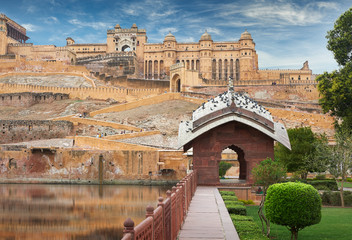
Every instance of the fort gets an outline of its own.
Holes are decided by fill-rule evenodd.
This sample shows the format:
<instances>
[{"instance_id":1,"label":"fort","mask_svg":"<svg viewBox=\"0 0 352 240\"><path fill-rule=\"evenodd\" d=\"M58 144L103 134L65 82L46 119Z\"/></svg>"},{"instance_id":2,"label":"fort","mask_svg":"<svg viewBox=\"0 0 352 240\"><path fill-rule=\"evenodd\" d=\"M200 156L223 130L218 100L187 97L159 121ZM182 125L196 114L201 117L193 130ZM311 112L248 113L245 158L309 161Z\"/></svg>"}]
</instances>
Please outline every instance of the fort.
<instances>
[{"instance_id":1,"label":"fort","mask_svg":"<svg viewBox=\"0 0 352 240\"><path fill-rule=\"evenodd\" d=\"M181 179L194 167L213 168L204 171L198 182L205 184L216 184L217 161L221 159L221 151L228 147L237 157L231 160L236 167L235 176L252 184L250 169L265 155L272 156L274 135L256 132L262 139L248 147L240 143L224 145L224 149L216 148L217 154L205 166L201 156L196 156L193 163L193 152L188 150L194 145L197 151L206 152L195 139L186 144L183 152L178 144L178 124L182 121L193 121L192 112L209 99L215 99L228 89L229 79L233 79L236 92L245 98L249 97L270 110L274 116L258 125L279 123L289 127L308 125L317 133L325 132L332 137L331 118L322 114L317 101L318 93L314 76L307 60L300 69L263 70L259 68L255 41L246 29L237 40L216 42L206 30L196 42L179 42L171 32L166 35L162 43L148 43L147 30L138 28L136 24L129 28L123 28L118 24L112 29L106 30L106 43L77 43L68 35L65 46L29 44L26 29L4 14L0 14L0 112L5 113L17 107L23 119L1 120L3 131L1 157L3 182L16 182L23 175L32 182L52 182L97 183L103 170L103 181L110 183L148 181L175 181ZM219 128L225 136L234 127L242 130L249 139L254 132L240 123L228 125ZM261 148L262 144L267 147L262 151L263 156L251 156L252 160L243 158L243 152ZM31 120L29 110L43 114L54 112L55 117ZM194 131L198 131L199 123L194 122ZM214 133L209 135L215 141L219 141ZM99 166L99 155L105 160ZM211 178L213 182L207 182L205 175ZM259 117L250 115L251 121ZM73 108L78 104L82 104L81 108ZM244 113L232 107L232 111ZM55 105L58 110L49 108ZM252 126L254 122L245 122Z\"/></svg>"}]
</instances>

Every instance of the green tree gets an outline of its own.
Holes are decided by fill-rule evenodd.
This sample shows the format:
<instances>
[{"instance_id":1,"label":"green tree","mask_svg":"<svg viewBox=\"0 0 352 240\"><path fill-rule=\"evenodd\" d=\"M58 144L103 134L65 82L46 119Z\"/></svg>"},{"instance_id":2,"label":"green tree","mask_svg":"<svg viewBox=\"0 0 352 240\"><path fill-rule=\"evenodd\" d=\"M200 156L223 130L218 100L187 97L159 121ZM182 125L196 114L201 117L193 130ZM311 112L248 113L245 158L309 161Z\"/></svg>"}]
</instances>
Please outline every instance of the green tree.
<instances>
[{"instance_id":1,"label":"green tree","mask_svg":"<svg viewBox=\"0 0 352 240\"><path fill-rule=\"evenodd\" d=\"M350 8L337 19L334 25L334 29L329 31L326 37L328 40L328 44L327 46L328 50L332 51L335 59L339 65L343 66L352 61L352 8Z\"/></svg>"},{"instance_id":2,"label":"green tree","mask_svg":"<svg viewBox=\"0 0 352 240\"><path fill-rule=\"evenodd\" d=\"M329 171L335 178L337 182L340 177L341 179L340 195L341 201L341 206L344 207L344 195L343 193L344 189L343 185L347 177L348 172L352 167L352 134L351 129L347 128L345 125L337 126L335 135L335 139L336 143L329 147L327 143L323 143L319 146L319 150L315 157L320 158L325 157L328 161L329 165L327 166Z\"/></svg>"},{"instance_id":3,"label":"green tree","mask_svg":"<svg viewBox=\"0 0 352 240\"><path fill-rule=\"evenodd\" d=\"M266 193L269 186L273 184L277 183L281 181L285 178L286 174L286 170L284 166L278 161L274 161L270 158L268 158L256 165L252 170L252 174L256 185L259 185L263 187L263 193L262 197L258 211L258 214L262 224L262 232L268 236L269 236L270 232L270 223L263 212L263 208L265 201ZM266 227L266 232L264 231Z\"/></svg>"},{"instance_id":4,"label":"green tree","mask_svg":"<svg viewBox=\"0 0 352 240\"><path fill-rule=\"evenodd\" d=\"M231 164L224 161L220 161L219 166L219 174L220 178L223 178L225 175L228 169L229 169L233 166Z\"/></svg>"},{"instance_id":5,"label":"green tree","mask_svg":"<svg viewBox=\"0 0 352 240\"><path fill-rule=\"evenodd\" d=\"M323 74L317 77L318 84L318 88L321 97L319 101L324 113L329 113L337 118L336 120L342 119L347 126L352 127L352 52L352 8L350 8L337 19L334 25L334 29L328 32L326 37L328 40L327 48L333 52L335 60L341 67L338 71L334 71L331 73L326 72Z\"/></svg>"},{"instance_id":6,"label":"green tree","mask_svg":"<svg viewBox=\"0 0 352 240\"><path fill-rule=\"evenodd\" d=\"M275 159L284 164L288 172L297 172L301 173L301 178L306 178L309 171L325 171L326 165L323 158L319 163L313 160L316 153L316 146L318 142L322 141L326 141L326 136L321 136L319 137L313 133L310 127L303 127L299 128L295 128L287 130L291 145L291 151L281 144L275 145Z\"/></svg>"},{"instance_id":7,"label":"green tree","mask_svg":"<svg viewBox=\"0 0 352 240\"><path fill-rule=\"evenodd\" d=\"M334 71L330 73L325 72L325 73L317 77L318 85L318 89L320 93L321 99L320 97L319 102L323 109L324 113L328 113L332 116L342 119L347 126L352 127L352 63L349 63L338 71Z\"/></svg>"},{"instance_id":8,"label":"green tree","mask_svg":"<svg viewBox=\"0 0 352 240\"><path fill-rule=\"evenodd\" d=\"M300 183L289 182L287 183L280 183L271 185L268 189L267 194L267 198L265 204L265 209L268 219L273 223L285 226L291 231L291 239L298 239L298 232L306 227L319 223L321 219L321 198L317 190L311 185Z\"/></svg>"}]
</instances>

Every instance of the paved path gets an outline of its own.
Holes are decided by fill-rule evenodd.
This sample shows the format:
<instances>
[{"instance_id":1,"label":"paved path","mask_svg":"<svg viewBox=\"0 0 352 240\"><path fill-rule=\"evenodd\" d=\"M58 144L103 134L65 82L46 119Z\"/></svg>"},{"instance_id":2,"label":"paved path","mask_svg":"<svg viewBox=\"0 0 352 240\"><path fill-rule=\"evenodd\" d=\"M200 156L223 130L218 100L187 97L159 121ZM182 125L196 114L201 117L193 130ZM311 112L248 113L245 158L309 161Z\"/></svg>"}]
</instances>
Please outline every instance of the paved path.
<instances>
[{"instance_id":1,"label":"paved path","mask_svg":"<svg viewBox=\"0 0 352 240\"><path fill-rule=\"evenodd\" d=\"M210 187L198 186L190 205L189 211L179 234L179 240L211 239L240 240L237 233L221 197L216 187Z\"/></svg>"}]
</instances>

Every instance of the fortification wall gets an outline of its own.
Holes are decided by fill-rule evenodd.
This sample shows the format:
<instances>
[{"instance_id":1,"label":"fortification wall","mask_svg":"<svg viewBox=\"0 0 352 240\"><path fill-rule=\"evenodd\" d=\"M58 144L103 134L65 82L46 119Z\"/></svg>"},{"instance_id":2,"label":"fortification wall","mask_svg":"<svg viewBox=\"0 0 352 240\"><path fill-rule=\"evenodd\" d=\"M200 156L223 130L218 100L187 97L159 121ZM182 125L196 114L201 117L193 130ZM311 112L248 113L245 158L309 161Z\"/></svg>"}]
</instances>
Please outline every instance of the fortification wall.
<instances>
[{"instance_id":1,"label":"fortification wall","mask_svg":"<svg viewBox=\"0 0 352 240\"><path fill-rule=\"evenodd\" d=\"M105 99L111 98L120 101L130 100L137 99L143 97L160 94L161 91L158 89L121 89L108 87L88 88L59 87L41 86L26 85L18 84L14 84L0 83L0 93L30 92L48 92L69 94L70 98L86 99L89 98L107 100Z\"/></svg>"},{"instance_id":2,"label":"fortification wall","mask_svg":"<svg viewBox=\"0 0 352 240\"><path fill-rule=\"evenodd\" d=\"M180 99L181 95L180 93L166 93L168 94L163 94L143 99L143 100L136 101L124 104L122 104L106 108L91 112L90 111L90 116L94 116L98 114L106 113L111 112L115 112L124 111L136 108L142 106L150 105L159 103L170 100Z\"/></svg>"},{"instance_id":3,"label":"fortification wall","mask_svg":"<svg viewBox=\"0 0 352 240\"><path fill-rule=\"evenodd\" d=\"M286 100L309 101L317 101L319 98L319 92L316 84L312 85L312 84L299 84L295 85L281 85L259 86L235 86L235 91L241 93L245 94L252 98L256 99L271 100ZM227 91L227 86L221 87L191 87L187 88L185 94L196 96L201 96L201 94L204 94L204 98L209 98L217 95L223 92Z\"/></svg>"},{"instance_id":4,"label":"fortification wall","mask_svg":"<svg viewBox=\"0 0 352 240\"><path fill-rule=\"evenodd\" d=\"M73 130L73 123L66 121L61 121L39 120L0 120L1 133L0 144L21 142L35 140L55 138L62 138L72 134Z\"/></svg>"},{"instance_id":5,"label":"fortification wall","mask_svg":"<svg viewBox=\"0 0 352 240\"><path fill-rule=\"evenodd\" d=\"M122 76L118 77L97 73L95 73L95 76L100 79L113 86L129 88L141 89L146 88L157 88L161 90L162 91L169 91L170 86L170 82L165 80L154 80L127 78L127 76Z\"/></svg>"},{"instance_id":6,"label":"fortification wall","mask_svg":"<svg viewBox=\"0 0 352 240\"><path fill-rule=\"evenodd\" d=\"M0 59L0 73L17 72L37 72L54 73L61 72L61 75L63 72L68 73L79 73L89 75L89 71L83 66L75 66L65 62L59 61L54 62L52 61L43 61L27 60L23 58L16 56L16 59Z\"/></svg>"},{"instance_id":7,"label":"fortification wall","mask_svg":"<svg viewBox=\"0 0 352 240\"><path fill-rule=\"evenodd\" d=\"M60 100L68 99L70 95L66 94L56 93L55 94L50 92L39 93L27 92L22 92L18 93L14 93L0 94L0 106L8 106L27 107L32 106L32 105L40 103L51 103L55 101Z\"/></svg>"},{"instance_id":8,"label":"fortification wall","mask_svg":"<svg viewBox=\"0 0 352 240\"><path fill-rule=\"evenodd\" d=\"M99 183L99 172L101 172L103 178L103 182L108 184L117 183L124 183L140 181L163 180L175 180L180 179L186 175L187 160L183 159L167 158L167 156L155 150L113 150L105 151L57 148L34 148L28 149L21 146L3 146L0 152L0 182L4 182L9 183L14 182L18 183L23 182L38 182L45 183L49 182L66 183ZM176 171L163 171L164 166L171 167L172 165ZM99 157L101 154L103 159L102 164L99 164ZM169 152L168 157L173 155ZM176 153L176 155L181 155L181 153ZM164 165L159 163L166 163Z\"/></svg>"}]
</instances>

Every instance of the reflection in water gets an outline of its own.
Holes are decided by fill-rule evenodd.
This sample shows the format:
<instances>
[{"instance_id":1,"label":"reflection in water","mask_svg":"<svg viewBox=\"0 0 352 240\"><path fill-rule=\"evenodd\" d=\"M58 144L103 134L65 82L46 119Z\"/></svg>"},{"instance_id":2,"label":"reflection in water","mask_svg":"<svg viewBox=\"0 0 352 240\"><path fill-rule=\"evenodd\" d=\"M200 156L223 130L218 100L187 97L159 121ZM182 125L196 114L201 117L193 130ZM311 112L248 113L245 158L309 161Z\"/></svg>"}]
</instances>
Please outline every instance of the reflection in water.
<instances>
[{"instance_id":1,"label":"reflection in water","mask_svg":"<svg viewBox=\"0 0 352 240\"><path fill-rule=\"evenodd\" d=\"M156 207L158 196L166 197L166 190L171 187L160 186L106 185L102 186L94 185L53 185L15 184L0 184L0 239L117 239L122 239L123 223L127 217L131 217L136 225L144 219L146 206L151 205Z\"/></svg>"}]
</instances>

